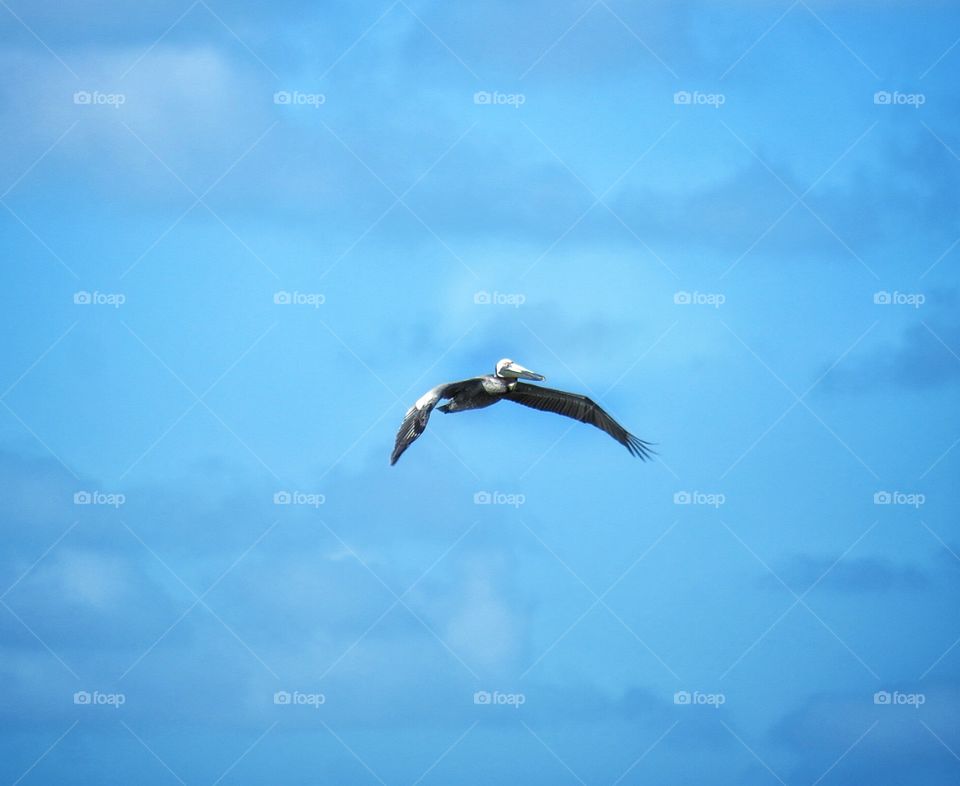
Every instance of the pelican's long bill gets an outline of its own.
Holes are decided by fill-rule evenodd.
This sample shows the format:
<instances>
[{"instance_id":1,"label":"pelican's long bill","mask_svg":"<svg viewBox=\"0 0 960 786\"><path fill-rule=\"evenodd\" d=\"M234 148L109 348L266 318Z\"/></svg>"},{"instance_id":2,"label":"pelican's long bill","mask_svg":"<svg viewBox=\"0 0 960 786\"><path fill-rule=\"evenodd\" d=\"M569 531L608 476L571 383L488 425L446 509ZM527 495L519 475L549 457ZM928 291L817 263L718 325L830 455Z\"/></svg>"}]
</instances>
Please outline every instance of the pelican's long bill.
<instances>
[{"instance_id":1,"label":"pelican's long bill","mask_svg":"<svg viewBox=\"0 0 960 786\"><path fill-rule=\"evenodd\" d=\"M509 361L508 365L505 366L497 372L503 377L521 379L526 379L534 381L544 381L545 377L524 367L514 361Z\"/></svg>"}]
</instances>

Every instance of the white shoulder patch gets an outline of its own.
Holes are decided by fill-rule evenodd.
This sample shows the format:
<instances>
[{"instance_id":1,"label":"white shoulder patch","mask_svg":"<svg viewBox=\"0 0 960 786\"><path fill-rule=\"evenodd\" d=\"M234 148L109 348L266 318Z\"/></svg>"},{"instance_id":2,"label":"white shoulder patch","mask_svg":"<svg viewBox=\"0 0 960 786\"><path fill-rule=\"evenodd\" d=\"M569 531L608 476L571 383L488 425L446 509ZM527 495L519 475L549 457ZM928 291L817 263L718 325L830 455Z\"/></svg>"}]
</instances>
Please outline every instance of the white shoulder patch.
<instances>
[{"instance_id":1,"label":"white shoulder patch","mask_svg":"<svg viewBox=\"0 0 960 786\"><path fill-rule=\"evenodd\" d=\"M427 406L435 399L435 395L434 390L431 389L417 400L414 405L417 410L420 410Z\"/></svg>"}]
</instances>

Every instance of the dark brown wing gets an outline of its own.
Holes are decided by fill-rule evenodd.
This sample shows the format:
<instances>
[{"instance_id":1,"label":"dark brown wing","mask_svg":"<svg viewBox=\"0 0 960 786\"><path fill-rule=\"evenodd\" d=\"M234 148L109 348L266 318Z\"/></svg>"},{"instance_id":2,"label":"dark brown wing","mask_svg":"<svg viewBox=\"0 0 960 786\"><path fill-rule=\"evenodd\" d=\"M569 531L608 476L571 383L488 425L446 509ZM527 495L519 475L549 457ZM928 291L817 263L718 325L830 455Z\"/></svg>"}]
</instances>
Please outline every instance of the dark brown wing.
<instances>
[{"instance_id":1,"label":"dark brown wing","mask_svg":"<svg viewBox=\"0 0 960 786\"><path fill-rule=\"evenodd\" d=\"M425 430L431 413L440 399L449 398L457 394L468 380L458 382L441 384L428 391L407 411L396 436L395 446L391 455L390 464L394 465L403 453Z\"/></svg>"},{"instance_id":2,"label":"dark brown wing","mask_svg":"<svg viewBox=\"0 0 960 786\"><path fill-rule=\"evenodd\" d=\"M594 426L602 430L626 447L631 454L646 460L652 457L651 444L632 435L591 399L585 396L522 382L517 382L514 388L504 395L504 399L516 402L532 408L562 415Z\"/></svg>"}]
</instances>

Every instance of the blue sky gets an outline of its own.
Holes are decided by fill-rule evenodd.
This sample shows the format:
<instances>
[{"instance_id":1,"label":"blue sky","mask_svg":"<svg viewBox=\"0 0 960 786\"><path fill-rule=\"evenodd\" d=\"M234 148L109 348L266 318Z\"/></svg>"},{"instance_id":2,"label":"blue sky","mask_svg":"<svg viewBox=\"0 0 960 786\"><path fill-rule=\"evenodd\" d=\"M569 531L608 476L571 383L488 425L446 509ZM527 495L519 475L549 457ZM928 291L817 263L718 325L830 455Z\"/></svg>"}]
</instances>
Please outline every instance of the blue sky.
<instances>
[{"instance_id":1,"label":"blue sky","mask_svg":"<svg viewBox=\"0 0 960 786\"><path fill-rule=\"evenodd\" d=\"M960 331L957 293L960 15L949 3L775 2L495 2L466 7L435 3L172 2L60 4L6 0L0 8L0 228L4 345L0 360L1 777L8 783L684 783L955 783L960 773L960 556L956 496ZM387 461L403 411L432 384L488 372L506 355L546 375L547 384L592 395L635 434L658 444L659 460L643 465L599 431L508 404L452 418L438 415L394 468Z\"/></svg>"}]
</instances>

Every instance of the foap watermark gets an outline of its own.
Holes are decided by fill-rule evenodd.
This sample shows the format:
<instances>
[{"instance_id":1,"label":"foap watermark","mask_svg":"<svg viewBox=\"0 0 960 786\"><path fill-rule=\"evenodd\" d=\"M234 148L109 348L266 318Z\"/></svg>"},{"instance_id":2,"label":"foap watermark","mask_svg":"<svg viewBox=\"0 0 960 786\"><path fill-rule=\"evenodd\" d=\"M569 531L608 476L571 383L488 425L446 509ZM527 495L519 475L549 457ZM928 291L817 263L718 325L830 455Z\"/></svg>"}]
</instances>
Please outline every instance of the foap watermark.
<instances>
[{"instance_id":1,"label":"foap watermark","mask_svg":"<svg viewBox=\"0 0 960 786\"><path fill-rule=\"evenodd\" d=\"M120 493L111 493L103 492L98 490L92 491L81 490L74 493L72 502L76 505L95 505L110 506L117 508L125 504L126 498L124 494Z\"/></svg>"},{"instance_id":2,"label":"foap watermark","mask_svg":"<svg viewBox=\"0 0 960 786\"><path fill-rule=\"evenodd\" d=\"M911 506L916 509L925 504L926 498L924 494L920 493L907 493L899 491L879 491L874 493L873 500L875 505L894 505Z\"/></svg>"},{"instance_id":3,"label":"foap watermark","mask_svg":"<svg viewBox=\"0 0 960 786\"><path fill-rule=\"evenodd\" d=\"M672 702L676 705L685 706L689 705L710 706L718 709L721 706L726 703L726 698L724 693L709 693L698 691L690 691L682 690L674 693Z\"/></svg>"},{"instance_id":4,"label":"foap watermark","mask_svg":"<svg viewBox=\"0 0 960 786\"><path fill-rule=\"evenodd\" d=\"M877 305L906 305L918 308L924 304L926 300L924 293L905 293L897 291L878 291L873 294L873 303Z\"/></svg>"},{"instance_id":5,"label":"foap watermark","mask_svg":"<svg viewBox=\"0 0 960 786\"><path fill-rule=\"evenodd\" d=\"M512 306L517 308L526 302L526 296L521 293L503 293L496 291L481 290L474 293L473 300L474 304L479 305L499 305Z\"/></svg>"},{"instance_id":6,"label":"foap watermark","mask_svg":"<svg viewBox=\"0 0 960 786\"><path fill-rule=\"evenodd\" d=\"M526 100L525 94L521 93L505 93L498 91L478 91L473 94L473 103L477 105L496 105L511 106L516 109L525 104Z\"/></svg>"},{"instance_id":7,"label":"foap watermark","mask_svg":"<svg viewBox=\"0 0 960 786\"><path fill-rule=\"evenodd\" d=\"M317 109L321 106L326 103L326 96L322 93L313 93L297 91L284 91L278 91L273 94L273 103L277 105L292 106L308 106Z\"/></svg>"},{"instance_id":8,"label":"foap watermark","mask_svg":"<svg viewBox=\"0 0 960 786\"><path fill-rule=\"evenodd\" d=\"M325 494L281 490L273 494L273 503L276 505L300 505L311 506L317 508L325 503Z\"/></svg>"},{"instance_id":9,"label":"foap watermark","mask_svg":"<svg viewBox=\"0 0 960 786\"><path fill-rule=\"evenodd\" d=\"M925 104L926 100L925 94L921 93L905 93L898 91L882 91L874 92L873 101L874 105L899 106L910 106L916 109Z\"/></svg>"},{"instance_id":10,"label":"foap watermark","mask_svg":"<svg viewBox=\"0 0 960 786\"><path fill-rule=\"evenodd\" d=\"M704 505L718 508L726 503L726 498L724 494L720 493L709 493L695 490L693 491L683 491L674 492L673 499L674 504L679 505Z\"/></svg>"},{"instance_id":11,"label":"foap watermark","mask_svg":"<svg viewBox=\"0 0 960 786\"><path fill-rule=\"evenodd\" d=\"M273 704L280 706L309 706L317 709L327 701L324 693L306 693L298 691L288 691L282 690L273 693Z\"/></svg>"},{"instance_id":12,"label":"foap watermark","mask_svg":"<svg viewBox=\"0 0 960 786\"><path fill-rule=\"evenodd\" d=\"M106 93L94 90L95 91L80 90L73 93L73 104L80 105L109 106L109 107L118 108L126 102L126 95L122 93Z\"/></svg>"},{"instance_id":13,"label":"foap watermark","mask_svg":"<svg viewBox=\"0 0 960 786\"><path fill-rule=\"evenodd\" d=\"M291 292L282 290L274 293L273 298L274 305L304 305L318 308L325 303L325 295L321 293L310 293L295 291Z\"/></svg>"},{"instance_id":14,"label":"foap watermark","mask_svg":"<svg viewBox=\"0 0 960 786\"><path fill-rule=\"evenodd\" d=\"M718 308L725 303L726 299L725 295L721 293L705 293L697 291L676 291L673 296L673 302L677 305L706 305Z\"/></svg>"},{"instance_id":15,"label":"foap watermark","mask_svg":"<svg viewBox=\"0 0 960 786\"><path fill-rule=\"evenodd\" d=\"M126 703L126 696L122 693L107 693L95 690L95 691L80 690L73 694L73 702L75 705L92 706L110 706L116 709Z\"/></svg>"},{"instance_id":16,"label":"foap watermark","mask_svg":"<svg viewBox=\"0 0 960 786\"><path fill-rule=\"evenodd\" d=\"M473 693L473 702L475 705L508 706L512 706L517 709L527 701L524 693L511 693L496 691L485 691L481 690Z\"/></svg>"},{"instance_id":17,"label":"foap watermark","mask_svg":"<svg viewBox=\"0 0 960 786\"><path fill-rule=\"evenodd\" d=\"M524 494L518 493L507 493L495 490L491 492L487 491L479 491L473 494L473 501L475 505L505 505L517 508L525 504L526 498Z\"/></svg>"},{"instance_id":18,"label":"foap watermark","mask_svg":"<svg viewBox=\"0 0 960 786\"><path fill-rule=\"evenodd\" d=\"M126 302L126 296L122 293L105 293L97 291L90 292L90 291L81 290L73 293L73 302L77 305L106 305L118 308Z\"/></svg>"},{"instance_id":19,"label":"foap watermark","mask_svg":"<svg viewBox=\"0 0 960 786\"><path fill-rule=\"evenodd\" d=\"M873 696L873 704L878 705L901 706L911 706L918 710L926 701L926 696L922 693L906 693L898 691L876 691Z\"/></svg>"},{"instance_id":20,"label":"foap watermark","mask_svg":"<svg viewBox=\"0 0 960 786\"><path fill-rule=\"evenodd\" d=\"M726 95L722 93L707 93L699 91L689 91L684 90L673 93L673 103L676 105L698 105L709 106L718 109L726 103Z\"/></svg>"}]
</instances>

